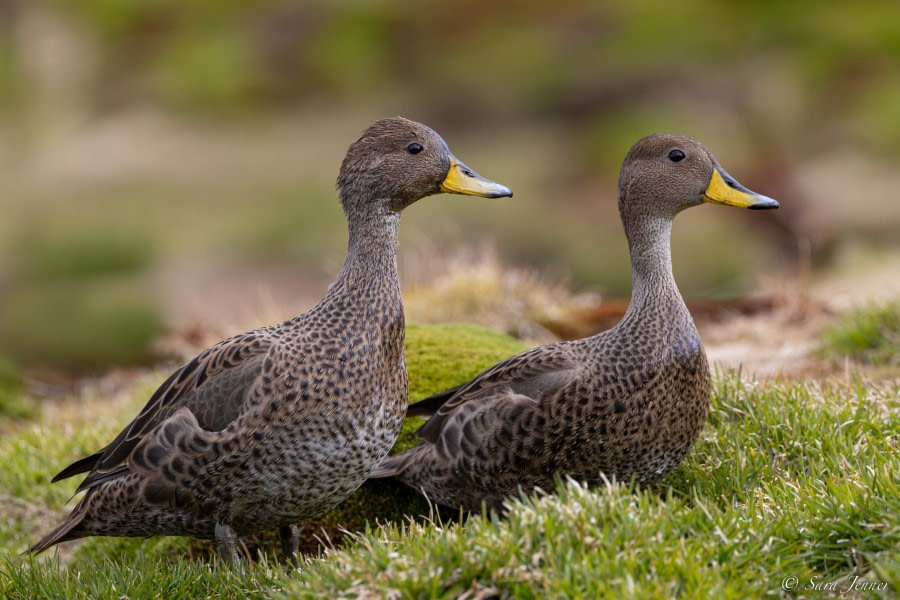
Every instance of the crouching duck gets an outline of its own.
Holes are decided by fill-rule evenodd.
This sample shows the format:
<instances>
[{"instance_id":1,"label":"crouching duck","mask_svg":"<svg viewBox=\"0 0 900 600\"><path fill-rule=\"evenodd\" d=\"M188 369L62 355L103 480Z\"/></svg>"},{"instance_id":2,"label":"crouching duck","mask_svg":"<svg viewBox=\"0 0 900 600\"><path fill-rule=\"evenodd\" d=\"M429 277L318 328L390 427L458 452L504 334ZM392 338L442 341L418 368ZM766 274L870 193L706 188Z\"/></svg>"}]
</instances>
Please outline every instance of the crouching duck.
<instances>
[{"instance_id":1,"label":"crouching duck","mask_svg":"<svg viewBox=\"0 0 900 600\"><path fill-rule=\"evenodd\" d=\"M369 477L395 477L439 504L476 511L483 504L499 510L506 498L539 486L549 490L557 473L592 483L606 478L647 483L661 479L683 460L704 427L710 402L710 373L700 337L673 278L669 237L674 217L683 210L707 202L754 209L775 209L778 202L745 189L723 170L709 150L695 140L680 135L658 134L640 139L628 152L621 171L618 189L619 209L630 249L633 291L630 305L623 319L613 328L589 338L541 346L505 360L463 384L409 406L408 415L429 418L416 434L425 440L402 454L389 456Z\"/></svg>"},{"instance_id":2,"label":"crouching duck","mask_svg":"<svg viewBox=\"0 0 900 600\"><path fill-rule=\"evenodd\" d=\"M142 411L108 446L62 470L53 481L88 472L77 490L86 492L67 520L28 550L37 553L58 543L88 536L135 536L178 535L217 540L222 559L236 562L238 537L277 527L286 556L295 563L298 541L296 522L328 511L356 490L389 451L400 430L409 398L404 349L404 318L395 255L400 212L419 199L442 191L493 198L513 195L508 188L482 178L455 158L439 135L426 126L400 117L376 121L349 147L336 184L349 227L348 251L341 271L323 299L311 310L293 319L232 337L206 350L172 374L151 397Z\"/></svg>"}]
</instances>

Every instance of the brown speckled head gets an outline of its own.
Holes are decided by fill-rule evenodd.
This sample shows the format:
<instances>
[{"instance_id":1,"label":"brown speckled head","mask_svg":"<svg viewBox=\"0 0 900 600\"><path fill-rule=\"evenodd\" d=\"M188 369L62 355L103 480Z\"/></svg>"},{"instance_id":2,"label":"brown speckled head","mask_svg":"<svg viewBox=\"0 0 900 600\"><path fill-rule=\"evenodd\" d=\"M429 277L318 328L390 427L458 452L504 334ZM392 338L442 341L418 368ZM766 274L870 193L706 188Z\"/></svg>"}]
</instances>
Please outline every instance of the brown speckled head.
<instances>
[{"instance_id":1,"label":"brown speckled head","mask_svg":"<svg viewBox=\"0 0 900 600\"><path fill-rule=\"evenodd\" d=\"M506 187L483 178L467 167L452 155L443 139L428 126L400 117L380 119L367 128L350 147L343 162L337 184L345 212L351 216L358 210L388 210L396 213L423 197L443 192L490 197L512 196L512 192Z\"/></svg>"},{"instance_id":2,"label":"brown speckled head","mask_svg":"<svg viewBox=\"0 0 900 600\"><path fill-rule=\"evenodd\" d=\"M778 203L771 199L752 192L741 185L720 166L710 151L701 143L689 137L675 134L654 134L638 140L626 154L619 180L619 206L623 219L637 217L641 215L672 219L681 210L706 202L721 203L745 208L762 209L778 208Z\"/></svg>"}]
</instances>

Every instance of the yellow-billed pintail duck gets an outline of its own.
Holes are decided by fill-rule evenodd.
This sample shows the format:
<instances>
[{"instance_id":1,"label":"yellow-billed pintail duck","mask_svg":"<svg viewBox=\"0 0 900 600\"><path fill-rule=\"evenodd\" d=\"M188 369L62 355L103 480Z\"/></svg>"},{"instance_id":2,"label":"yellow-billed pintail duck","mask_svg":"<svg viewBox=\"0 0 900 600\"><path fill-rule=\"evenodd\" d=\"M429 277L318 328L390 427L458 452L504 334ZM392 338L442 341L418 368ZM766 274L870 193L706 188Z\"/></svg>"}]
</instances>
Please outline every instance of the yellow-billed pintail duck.
<instances>
[{"instance_id":1,"label":"yellow-billed pintail duck","mask_svg":"<svg viewBox=\"0 0 900 600\"><path fill-rule=\"evenodd\" d=\"M374 122L349 148L336 183L349 228L348 252L337 279L317 306L293 319L232 337L208 349L173 373L155 392L139 415L105 448L65 468L53 481L88 472L78 489L86 493L66 521L28 550L36 553L60 542L94 535L127 536L180 535L217 540L222 558L237 561L236 544L238 537L277 527L287 557L295 562L298 538L296 522L325 512L349 496L388 453L399 432L409 399L404 350L404 319L395 254L400 211L421 198L441 192L490 197L512 196L510 189L480 177L453 156L442 138L428 127L401 117Z\"/></svg>"},{"instance_id":2,"label":"yellow-billed pintail duck","mask_svg":"<svg viewBox=\"0 0 900 600\"><path fill-rule=\"evenodd\" d=\"M661 479L682 461L705 424L710 400L710 373L699 335L672 276L670 234L673 218L684 209L709 202L753 209L777 209L778 202L745 189L724 171L710 152L699 142L681 135L659 134L640 139L627 154L619 178L618 203L631 254L633 291L630 305L623 319L613 328L589 338L538 347L503 361L468 382L410 406L408 415L429 417L417 434L425 440L404 453L389 456L370 477L395 477L442 505L477 510L483 503L500 510L504 499L537 487L552 489L554 474L568 475L581 481L596 482L603 476L646 483Z\"/></svg>"}]
</instances>

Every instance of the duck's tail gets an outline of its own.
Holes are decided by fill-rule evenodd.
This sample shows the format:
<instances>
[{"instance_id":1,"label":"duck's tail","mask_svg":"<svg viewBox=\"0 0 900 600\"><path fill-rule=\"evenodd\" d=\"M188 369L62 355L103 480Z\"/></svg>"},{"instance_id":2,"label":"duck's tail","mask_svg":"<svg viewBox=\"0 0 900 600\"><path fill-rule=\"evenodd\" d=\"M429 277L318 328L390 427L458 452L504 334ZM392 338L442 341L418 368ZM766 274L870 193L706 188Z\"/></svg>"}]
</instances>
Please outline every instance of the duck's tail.
<instances>
[{"instance_id":1,"label":"duck's tail","mask_svg":"<svg viewBox=\"0 0 900 600\"><path fill-rule=\"evenodd\" d=\"M369 475L369 479L392 478L399 477L414 461L414 448L401 453L387 456Z\"/></svg>"},{"instance_id":2,"label":"duck's tail","mask_svg":"<svg viewBox=\"0 0 900 600\"><path fill-rule=\"evenodd\" d=\"M61 542L77 539L83 537L82 533L73 531L84 519L87 513L87 498L90 494L90 492L79 503L66 520L59 526L45 536L21 554L35 554L40 553Z\"/></svg>"},{"instance_id":3,"label":"duck's tail","mask_svg":"<svg viewBox=\"0 0 900 600\"><path fill-rule=\"evenodd\" d=\"M101 459L104 449L90 456L78 460L59 472L50 482L55 483L59 481L73 476L77 474L84 473L91 471Z\"/></svg>"}]
</instances>

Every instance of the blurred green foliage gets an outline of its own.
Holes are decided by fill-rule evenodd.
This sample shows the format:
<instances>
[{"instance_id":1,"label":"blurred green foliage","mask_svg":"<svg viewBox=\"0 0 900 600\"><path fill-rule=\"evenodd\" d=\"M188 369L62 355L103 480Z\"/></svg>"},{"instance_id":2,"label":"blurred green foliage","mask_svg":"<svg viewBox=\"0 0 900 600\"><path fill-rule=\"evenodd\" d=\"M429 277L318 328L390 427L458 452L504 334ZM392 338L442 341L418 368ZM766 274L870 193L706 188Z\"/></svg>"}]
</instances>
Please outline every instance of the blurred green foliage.
<instances>
[{"instance_id":1,"label":"blurred green foliage","mask_svg":"<svg viewBox=\"0 0 900 600\"><path fill-rule=\"evenodd\" d=\"M25 364L68 369L96 368L110 364L128 364L148 360L154 339L161 332L162 318L158 303L141 273L150 263L150 248L144 240L121 237L98 231L82 231L72 236L45 235L38 232L21 237L5 291L0 296L0 350Z\"/></svg>"},{"instance_id":2,"label":"blurred green foliage","mask_svg":"<svg viewBox=\"0 0 900 600\"><path fill-rule=\"evenodd\" d=\"M823 353L834 358L849 356L862 363L877 366L900 366L900 299L883 304L870 306L843 314L823 333Z\"/></svg>"},{"instance_id":3,"label":"blurred green foliage","mask_svg":"<svg viewBox=\"0 0 900 600\"><path fill-rule=\"evenodd\" d=\"M677 3L572 0L562 5L535 0L486 4L472 0L416 6L397 0L374 2L318 0L296 3L280 0L177 1L46 0L47 5L81 27L101 59L91 93L98 104L149 100L197 114L241 114L299 102L372 102L375 96L410 95L433 112L462 123L476 115L506 118L578 119L591 137L623 129L616 116L655 116L687 106L699 119L712 97L742 113L747 128L761 105L771 110L782 98L785 85L801 97L797 123L788 131L779 132L779 122L770 125L789 142L805 148L820 141L822 133L900 151L900 137L884 134L900 127L898 111L881 110L898 97L893 83L900 79L900 6L891 0L879 0L851 6L840 0L777 2L683 0ZM847 120L858 127L851 132L843 128Z\"/></svg>"},{"instance_id":4,"label":"blurred green foliage","mask_svg":"<svg viewBox=\"0 0 900 600\"><path fill-rule=\"evenodd\" d=\"M411 4L397 0L253 0L79 0L0 0L0 122L21 134L10 146L0 130L0 168L7 154L25 158L0 173L23 174L0 199L13 202L13 218L0 221L0 345L27 362L42 356L78 363L76 347L96 346L127 362L143 355L159 319L147 273L152 268L199 259L322 263L338 260L346 238L333 187L341 152L365 123L378 116L403 113L444 131L451 148L475 169L516 189L516 200L479 204L428 200L410 210L401 233L407 241L491 237L511 259L570 275L573 287L624 296L631 290L627 250L615 212L615 182L624 152L635 139L655 130L681 131L703 140L742 183L785 201L777 215L749 215L716 210L719 221L702 219L699 208L675 224L673 242L674 270L685 296L741 293L760 271L797 263L797 240L816 239L819 204L799 196L796 169L835 149L863 149L889 164L900 149L900 3L881 0L851 6L840 0L777 2L684 0L678 3L571 0L559 4L535 0ZM25 333L24 322L55 328L59 310L80 327L66 342L51 335ZM117 336L94 328L121 324L136 330L121 336L124 352L99 340ZM253 145L260 138L276 138L283 124L298 137L295 145ZM263 152L299 153L293 172ZM23 239L16 217L19 210L32 218ZM101 317L98 297L120 308ZM159 159L171 148L185 153L176 160ZM63 293L67 302L34 297ZM887 219L881 237L896 237ZM88 292L96 280L108 289Z\"/></svg>"},{"instance_id":5,"label":"blurred green foliage","mask_svg":"<svg viewBox=\"0 0 900 600\"><path fill-rule=\"evenodd\" d=\"M46 282L131 274L147 268L152 260L151 247L146 240L107 231L82 229L60 235L55 232L50 234L43 230L27 231L17 246L20 252L17 261L16 277L21 281L32 282Z\"/></svg>"},{"instance_id":6,"label":"blurred green foliage","mask_svg":"<svg viewBox=\"0 0 900 600\"><path fill-rule=\"evenodd\" d=\"M12 362L0 355L0 420L4 417L27 418L33 416L34 408L21 400L26 387L24 378L21 372Z\"/></svg>"},{"instance_id":7,"label":"blurred green foliage","mask_svg":"<svg viewBox=\"0 0 900 600\"><path fill-rule=\"evenodd\" d=\"M3 311L0 315L0 335L6 352L27 364L70 369L97 368L113 364L124 365L143 362L151 358L152 342L161 331L162 322L158 307L143 285L133 281L107 280L108 281L44 283L22 287L6 295L3 300Z\"/></svg>"},{"instance_id":8,"label":"blurred green foliage","mask_svg":"<svg viewBox=\"0 0 900 600\"><path fill-rule=\"evenodd\" d=\"M150 78L154 89L164 103L172 106L209 111L239 111L251 106L253 100L255 67L250 60L250 54L244 46L244 40L227 32L214 30L208 33L185 32L162 49L156 63L151 66Z\"/></svg>"}]
</instances>

